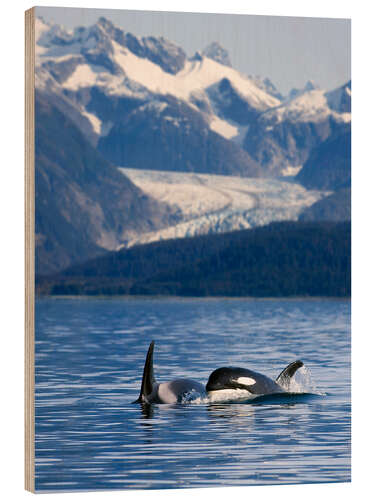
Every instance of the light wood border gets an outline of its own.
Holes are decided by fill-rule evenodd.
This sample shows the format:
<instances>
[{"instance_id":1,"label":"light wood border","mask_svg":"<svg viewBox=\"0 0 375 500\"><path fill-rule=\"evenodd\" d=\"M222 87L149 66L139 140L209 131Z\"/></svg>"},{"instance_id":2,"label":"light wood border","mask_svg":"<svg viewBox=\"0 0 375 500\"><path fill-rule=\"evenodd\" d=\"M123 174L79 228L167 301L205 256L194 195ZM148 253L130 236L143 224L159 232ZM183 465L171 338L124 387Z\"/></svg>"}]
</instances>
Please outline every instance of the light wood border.
<instances>
[{"instance_id":1,"label":"light wood border","mask_svg":"<svg viewBox=\"0 0 375 500\"><path fill-rule=\"evenodd\" d=\"M34 389L34 335L35 329L34 324L35 260L35 15L34 8L25 11L25 208L25 343L25 468L25 489L35 493L35 443L35 434L34 430L35 422L34 414L35 410Z\"/></svg>"}]
</instances>

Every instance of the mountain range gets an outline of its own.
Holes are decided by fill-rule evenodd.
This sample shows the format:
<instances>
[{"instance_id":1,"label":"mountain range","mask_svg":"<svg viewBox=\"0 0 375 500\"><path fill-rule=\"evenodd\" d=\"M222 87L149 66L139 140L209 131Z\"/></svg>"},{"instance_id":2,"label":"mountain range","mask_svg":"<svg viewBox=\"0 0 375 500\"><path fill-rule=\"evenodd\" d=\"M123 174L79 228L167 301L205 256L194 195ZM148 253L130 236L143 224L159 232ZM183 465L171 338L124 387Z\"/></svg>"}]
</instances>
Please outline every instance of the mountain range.
<instances>
[{"instance_id":1,"label":"mountain range","mask_svg":"<svg viewBox=\"0 0 375 500\"><path fill-rule=\"evenodd\" d=\"M126 176L126 170L119 172L118 168L257 178L278 178L301 172L295 180L307 188L323 192L313 202L338 189L350 185L350 156L341 152L350 139L351 111L351 82L328 93L310 82L302 89L295 89L284 98L269 79L244 75L233 68L228 52L215 41L190 58L181 47L162 37L138 37L119 28L105 18L100 18L94 25L69 30L38 18L36 22L36 180L37 214L36 223L37 273L47 274L122 246L123 242L145 233L161 231L182 222L184 215L164 200L158 199ZM334 204L347 203L347 198L338 196ZM292 216L297 218L307 206ZM321 181L328 174L329 182Z\"/></svg>"}]
</instances>

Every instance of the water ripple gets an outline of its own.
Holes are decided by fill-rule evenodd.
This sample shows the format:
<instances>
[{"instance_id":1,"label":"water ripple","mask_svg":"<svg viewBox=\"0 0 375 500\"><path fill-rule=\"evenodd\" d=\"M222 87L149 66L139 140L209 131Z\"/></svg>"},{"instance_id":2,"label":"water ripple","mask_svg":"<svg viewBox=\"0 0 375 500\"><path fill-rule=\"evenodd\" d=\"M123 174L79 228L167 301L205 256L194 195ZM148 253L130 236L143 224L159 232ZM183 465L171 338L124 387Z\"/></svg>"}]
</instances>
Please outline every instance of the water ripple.
<instances>
[{"instance_id":1,"label":"water ripple","mask_svg":"<svg viewBox=\"0 0 375 500\"><path fill-rule=\"evenodd\" d=\"M346 301L322 300L242 300L215 299L55 300L43 299L36 303L36 487L38 491L51 491L138 488L173 488L229 485L233 486L350 481L350 303ZM297 392L306 391L318 394L314 397L272 401L266 399L239 404L211 404L205 399L178 405L156 405L146 408L131 403L138 396L145 355L150 339L155 339L155 376L161 381L180 376L193 378L204 383L213 369L230 364L248 367L274 378L293 359L302 358L307 368L300 371L291 389Z\"/></svg>"}]
</instances>

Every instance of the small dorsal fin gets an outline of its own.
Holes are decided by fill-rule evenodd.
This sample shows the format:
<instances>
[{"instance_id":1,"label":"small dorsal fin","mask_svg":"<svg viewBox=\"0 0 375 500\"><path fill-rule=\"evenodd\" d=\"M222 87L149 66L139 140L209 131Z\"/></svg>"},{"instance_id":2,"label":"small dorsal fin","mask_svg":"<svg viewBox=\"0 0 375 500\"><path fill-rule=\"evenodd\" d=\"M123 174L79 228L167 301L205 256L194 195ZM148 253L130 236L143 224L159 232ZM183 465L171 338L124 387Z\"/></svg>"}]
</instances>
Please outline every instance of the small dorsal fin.
<instances>
[{"instance_id":1,"label":"small dorsal fin","mask_svg":"<svg viewBox=\"0 0 375 500\"><path fill-rule=\"evenodd\" d=\"M138 399L133 402L138 403L147 401L146 397L152 393L153 387L155 383L154 375L153 370L153 362L154 340L150 344L147 354L145 362L142 381L140 394Z\"/></svg>"},{"instance_id":2,"label":"small dorsal fin","mask_svg":"<svg viewBox=\"0 0 375 500\"><path fill-rule=\"evenodd\" d=\"M298 369L304 366L303 362L299 360L296 360L288 365L279 375L276 379L276 383L280 384L281 385L287 385L291 379Z\"/></svg>"}]
</instances>

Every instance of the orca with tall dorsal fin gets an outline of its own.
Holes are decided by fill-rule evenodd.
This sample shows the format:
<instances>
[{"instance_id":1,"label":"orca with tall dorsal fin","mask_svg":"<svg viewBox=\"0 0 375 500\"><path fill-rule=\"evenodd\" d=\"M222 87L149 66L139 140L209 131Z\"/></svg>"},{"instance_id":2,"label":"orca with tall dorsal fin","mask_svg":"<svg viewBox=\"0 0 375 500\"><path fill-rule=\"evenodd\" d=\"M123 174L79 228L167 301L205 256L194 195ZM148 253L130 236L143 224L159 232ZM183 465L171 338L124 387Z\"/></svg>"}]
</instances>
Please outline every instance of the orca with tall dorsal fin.
<instances>
[{"instance_id":1,"label":"orca with tall dorsal fin","mask_svg":"<svg viewBox=\"0 0 375 500\"><path fill-rule=\"evenodd\" d=\"M152 341L148 350L144 367L141 389L139 397L134 403L175 403L182 402L185 397L190 394L197 393L200 395L205 395L205 389L203 385L191 379L176 379L169 382L157 383L154 376L153 363L154 341Z\"/></svg>"},{"instance_id":2,"label":"orca with tall dorsal fin","mask_svg":"<svg viewBox=\"0 0 375 500\"><path fill-rule=\"evenodd\" d=\"M153 366L154 341L151 341L145 361L140 394L138 398L134 403L180 403L189 395L208 396L210 401L224 400L249 399L262 395L286 393L292 378L298 369L305 365L299 360L290 363L279 375L275 381L264 375L245 368L235 367L222 367L215 370L210 374L206 387L191 379L177 379L167 382L159 383L155 381Z\"/></svg>"}]
</instances>

